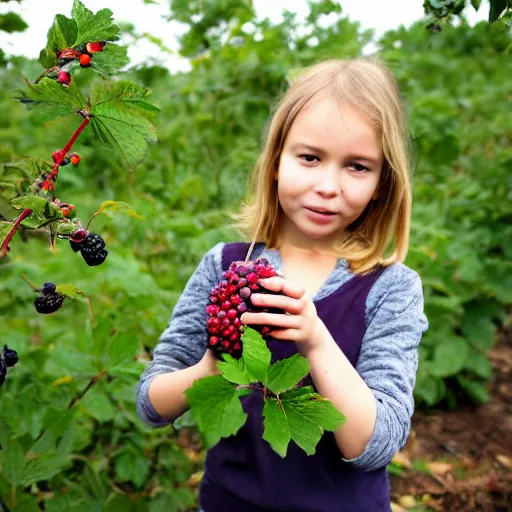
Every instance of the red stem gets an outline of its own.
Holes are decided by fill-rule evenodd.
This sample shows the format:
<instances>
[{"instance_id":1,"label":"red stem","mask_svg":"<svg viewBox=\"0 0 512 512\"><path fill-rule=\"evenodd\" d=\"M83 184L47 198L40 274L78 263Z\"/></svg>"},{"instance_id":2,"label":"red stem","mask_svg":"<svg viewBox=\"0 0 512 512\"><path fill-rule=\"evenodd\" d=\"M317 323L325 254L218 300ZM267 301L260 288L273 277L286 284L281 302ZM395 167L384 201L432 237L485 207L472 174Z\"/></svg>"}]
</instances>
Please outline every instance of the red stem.
<instances>
[{"instance_id":1,"label":"red stem","mask_svg":"<svg viewBox=\"0 0 512 512\"><path fill-rule=\"evenodd\" d=\"M12 239L14 235L18 229L21 222L31 215L33 211L27 207L23 211L14 222L13 226L9 232L7 236L3 242L0 248L0 258L4 257L10 249L9 244Z\"/></svg>"},{"instance_id":2,"label":"red stem","mask_svg":"<svg viewBox=\"0 0 512 512\"><path fill-rule=\"evenodd\" d=\"M51 181L53 176L55 179L52 188L53 188L52 192L54 192L60 165L76 140L80 134L89 123L90 119L89 115L85 115L84 119L61 152L60 156L57 159L54 164L53 168L51 172L46 179L46 181Z\"/></svg>"}]
</instances>

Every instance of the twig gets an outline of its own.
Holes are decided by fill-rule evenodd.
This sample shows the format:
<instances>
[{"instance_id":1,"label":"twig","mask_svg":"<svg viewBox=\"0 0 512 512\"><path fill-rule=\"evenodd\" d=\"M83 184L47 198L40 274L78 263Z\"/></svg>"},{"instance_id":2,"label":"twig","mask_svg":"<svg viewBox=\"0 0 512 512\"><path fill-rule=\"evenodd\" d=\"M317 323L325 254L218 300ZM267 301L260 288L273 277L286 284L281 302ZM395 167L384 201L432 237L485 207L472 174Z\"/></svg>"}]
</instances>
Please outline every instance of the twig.
<instances>
[{"instance_id":1,"label":"twig","mask_svg":"<svg viewBox=\"0 0 512 512\"><path fill-rule=\"evenodd\" d=\"M22 278L34 291L39 292L40 290L39 288L26 277L23 273L19 275L22 277Z\"/></svg>"},{"instance_id":2,"label":"twig","mask_svg":"<svg viewBox=\"0 0 512 512\"><path fill-rule=\"evenodd\" d=\"M0 248L0 258L4 257L10 249L9 244L20 225L22 221L31 215L33 211L26 207L23 211L14 222L13 226L7 235Z\"/></svg>"},{"instance_id":3,"label":"twig","mask_svg":"<svg viewBox=\"0 0 512 512\"><path fill-rule=\"evenodd\" d=\"M83 398L89 389L99 380L106 374L108 373L107 370L103 370L98 373L99 374L94 375L83 391L73 398L68 406L68 409L71 409L75 404L77 402L82 398Z\"/></svg>"}]
</instances>

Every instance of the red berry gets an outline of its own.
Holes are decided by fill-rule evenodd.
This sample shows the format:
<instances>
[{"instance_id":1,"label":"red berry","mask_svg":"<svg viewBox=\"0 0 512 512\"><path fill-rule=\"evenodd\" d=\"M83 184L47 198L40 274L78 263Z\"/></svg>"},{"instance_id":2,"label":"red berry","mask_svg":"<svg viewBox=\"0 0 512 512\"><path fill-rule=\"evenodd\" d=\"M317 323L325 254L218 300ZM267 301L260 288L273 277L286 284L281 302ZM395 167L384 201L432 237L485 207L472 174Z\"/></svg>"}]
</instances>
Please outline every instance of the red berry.
<instances>
[{"instance_id":1,"label":"red berry","mask_svg":"<svg viewBox=\"0 0 512 512\"><path fill-rule=\"evenodd\" d=\"M86 44L86 51L91 54L92 54L103 51L106 42L104 41L100 42L90 42Z\"/></svg>"},{"instance_id":2,"label":"red berry","mask_svg":"<svg viewBox=\"0 0 512 512\"><path fill-rule=\"evenodd\" d=\"M257 273L253 272L252 272L247 275L247 279L248 283L253 284L254 284L258 282L258 277Z\"/></svg>"},{"instance_id":3,"label":"red berry","mask_svg":"<svg viewBox=\"0 0 512 512\"><path fill-rule=\"evenodd\" d=\"M79 57L79 62L81 67L84 68L90 67L91 63L91 56L87 53L81 53Z\"/></svg>"},{"instance_id":4,"label":"red berry","mask_svg":"<svg viewBox=\"0 0 512 512\"><path fill-rule=\"evenodd\" d=\"M68 72L64 71L60 71L57 77L57 82L58 82L67 87L68 86L70 85L71 81L71 76Z\"/></svg>"},{"instance_id":5,"label":"red berry","mask_svg":"<svg viewBox=\"0 0 512 512\"><path fill-rule=\"evenodd\" d=\"M73 166L77 166L79 164L81 159L80 158L76 153L74 153L70 156L70 160Z\"/></svg>"},{"instance_id":6,"label":"red berry","mask_svg":"<svg viewBox=\"0 0 512 512\"><path fill-rule=\"evenodd\" d=\"M227 313L228 320L229 319L234 320L237 316L238 313L236 309L230 309Z\"/></svg>"},{"instance_id":7,"label":"red berry","mask_svg":"<svg viewBox=\"0 0 512 512\"><path fill-rule=\"evenodd\" d=\"M231 302L226 300L222 303L221 308L226 311L227 311L232 308L230 307L232 306Z\"/></svg>"}]
</instances>

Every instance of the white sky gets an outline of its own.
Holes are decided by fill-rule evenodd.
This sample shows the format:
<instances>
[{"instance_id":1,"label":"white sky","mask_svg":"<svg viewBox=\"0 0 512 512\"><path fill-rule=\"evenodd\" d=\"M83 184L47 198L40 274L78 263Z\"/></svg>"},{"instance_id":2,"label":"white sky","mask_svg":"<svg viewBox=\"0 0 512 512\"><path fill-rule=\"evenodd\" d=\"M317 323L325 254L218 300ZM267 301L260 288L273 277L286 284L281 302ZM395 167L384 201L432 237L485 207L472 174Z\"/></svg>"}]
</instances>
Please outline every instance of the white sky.
<instances>
[{"instance_id":1,"label":"white sky","mask_svg":"<svg viewBox=\"0 0 512 512\"><path fill-rule=\"evenodd\" d=\"M0 14L13 11L21 15L30 27L25 32L9 34L0 31L0 46L8 55L20 54L37 58L40 51L46 44L46 36L55 14L62 13L69 17L73 0L22 0L21 5L14 1L0 3ZM139 33L147 32L163 40L164 44L175 51L178 46L174 37L183 29L178 25L167 21L162 17L169 13L168 0L158 0L158 5L145 5L142 0L83 0L85 5L94 12L107 6L113 11L115 20L132 22ZM344 14L354 21L360 21L363 29L374 28L376 37L391 29L397 28L402 24L406 26L423 17L423 0L340 0ZM130 45L129 55L133 65L149 58L156 59L173 71L190 69L186 60L160 51L157 47L145 39L134 45ZM307 0L252 0L259 17L269 17L273 20L279 20L283 9L297 12L299 20L308 11ZM484 1L477 12L470 6L466 11L466 16L471 24L487 18L488 2ZM374 47L370 46L365 53L371 53Z\"/></svg>"}]
</instances>

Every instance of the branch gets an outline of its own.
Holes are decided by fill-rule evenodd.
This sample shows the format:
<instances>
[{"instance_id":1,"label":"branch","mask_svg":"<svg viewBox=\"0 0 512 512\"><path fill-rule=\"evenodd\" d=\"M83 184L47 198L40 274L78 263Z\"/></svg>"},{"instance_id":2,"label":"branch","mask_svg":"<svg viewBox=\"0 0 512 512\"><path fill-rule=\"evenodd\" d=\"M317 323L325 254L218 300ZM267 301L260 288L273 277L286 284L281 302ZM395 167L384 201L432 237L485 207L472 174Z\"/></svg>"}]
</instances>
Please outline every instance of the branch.
<instances>
[{"instance_id":1,"label":"branch","mask_svg":"<svg viewBox=\"0 0 512 512\"><path fill-rule=\"evenodd\" d=\"M13 226L7 235L0 248L0 258L4 257L10 249L9 244L20 225L22 221L31 215L33 211L26 207L23 211L14 222Z\"/></svg>"}]
</instances>

